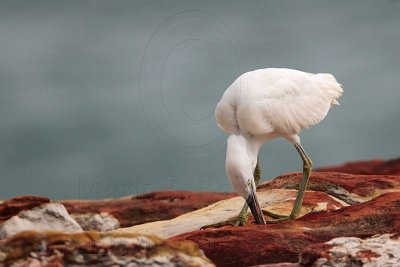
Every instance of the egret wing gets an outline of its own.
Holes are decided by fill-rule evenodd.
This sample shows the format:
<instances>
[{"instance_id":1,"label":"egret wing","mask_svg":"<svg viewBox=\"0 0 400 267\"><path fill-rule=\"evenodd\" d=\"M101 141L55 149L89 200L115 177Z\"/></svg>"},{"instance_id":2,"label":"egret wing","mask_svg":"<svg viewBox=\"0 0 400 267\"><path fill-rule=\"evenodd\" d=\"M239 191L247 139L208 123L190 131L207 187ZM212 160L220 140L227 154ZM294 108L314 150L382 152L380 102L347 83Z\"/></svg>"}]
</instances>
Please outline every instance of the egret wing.
<instances>
[{"instance_id":1,"label":"egret wing","mask_svg":"<svg viewBox=\"0 0 400 267\"><path fill-rule=\"evenodd\" d=\"M263 117L272 127L276 133L283 134L292 134L299 133L301 129L305 129L318 123L324 119L332 105L338 104L337 100L343 91L341 86L331 74L312 74L296 71L296 73L290 72L282 74L279 78L271 79L265 85L265 94L257 101L257 105Z\"/></svg>"}]
</instances>

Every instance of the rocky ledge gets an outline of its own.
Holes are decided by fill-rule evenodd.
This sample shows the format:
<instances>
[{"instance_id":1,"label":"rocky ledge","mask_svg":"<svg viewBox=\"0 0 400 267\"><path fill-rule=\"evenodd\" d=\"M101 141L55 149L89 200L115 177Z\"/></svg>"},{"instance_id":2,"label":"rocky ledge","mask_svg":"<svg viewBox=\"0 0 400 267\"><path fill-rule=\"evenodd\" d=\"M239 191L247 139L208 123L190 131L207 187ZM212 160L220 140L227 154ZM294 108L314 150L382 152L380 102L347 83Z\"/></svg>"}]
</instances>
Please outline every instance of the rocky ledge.
<instances>
[{"instance_id":1,"label":"rocky ledge","mask_svg":"<svg viewBox=\"0 0 400 267\"><path fill-rule=\"evenodd\" d=\"M35 196L20 196L0 203L0 266L215 266L324 266L400 266L400 161L400 160L378 161L351 163L336 167L322 168L312 174L300 216L297 220L259 226L255 225L251 216L247 226L241 227L224 226L219 228L209 228L202 230L203 226L224 221L237 215L245 200L231 193L223 193L172 191L158 192L115 199L90 201L84 200L52 201L48 198ZM260 185L258 189L259 200L267 220L271 220L268 213L288 214L292 207L301 173L288 173Z\"/></svg>"},{"instance_id":2,"label":"rocky ledge","mask_svg":"<svg viewBox=\"0 0 400 267\"><path fill-rule=\"evenodd\" d=\"M126 227L145 223L155 221L171 219L178 216L195 210L207 206L220 200L230 198L237 195L233 193L194 192L182 191L159 191L136 196L130 196L116 199L98 200L66 200L61 202L66 208L69 213L78 216L103 213L111 216L118 220L120 227Z\"/></svg>"},{"instance_id":3,"label":"rocky ledge","mask_svg":"<svg viewBox=\"0 0 400 267\"><path fill-rule=\"evenodd\" d=\"M388 160L387 161L378 159L374 160L364 161L351 162L338 166L333 166L320 168L315 171L330 172L341 172L355 174L371 174L394 175L400 175L400 158L396 159Z\"/></svg>"}]
</instances>

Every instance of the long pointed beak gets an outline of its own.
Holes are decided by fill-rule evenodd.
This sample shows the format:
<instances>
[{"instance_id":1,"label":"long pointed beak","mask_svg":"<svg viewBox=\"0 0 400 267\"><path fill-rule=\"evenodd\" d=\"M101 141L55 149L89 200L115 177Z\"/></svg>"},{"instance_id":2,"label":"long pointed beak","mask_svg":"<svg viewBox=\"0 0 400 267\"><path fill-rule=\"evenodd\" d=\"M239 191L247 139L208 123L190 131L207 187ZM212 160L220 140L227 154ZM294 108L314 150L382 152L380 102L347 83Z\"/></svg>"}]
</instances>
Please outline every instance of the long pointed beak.
<instances>
[{"instance_id":1,"label":"long pointed beak","mask_svg":"<svg viewBox=\"0 0 400 267\"><path fill-rule=\"evenodd\" d=\"M257 224L260 224L265 225L266 223L261 210L258 199L256 194L256 190L253 188L249 196L246 200L247 203L254 217Z\"/></svg>"}]
</instances>

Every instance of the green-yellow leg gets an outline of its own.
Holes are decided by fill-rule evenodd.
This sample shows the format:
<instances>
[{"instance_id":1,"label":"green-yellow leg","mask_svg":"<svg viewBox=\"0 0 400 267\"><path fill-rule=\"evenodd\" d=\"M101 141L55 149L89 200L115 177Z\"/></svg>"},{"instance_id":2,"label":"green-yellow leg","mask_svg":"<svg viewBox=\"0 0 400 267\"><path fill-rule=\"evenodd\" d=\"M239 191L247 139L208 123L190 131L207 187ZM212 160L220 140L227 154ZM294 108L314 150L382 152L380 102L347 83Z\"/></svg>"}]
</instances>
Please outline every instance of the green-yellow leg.
<instances>
[{"instance_id":1,"label":"green-yellow leg","mask_svg":"<svg viewBox=\"0 0 400 267\"><path fill-rule=\"evenodd\" d=\"M238 216L230 219L226 221L219 223L203 226L202 229L214 227L219 227L227 225L238 226L245 226L247 223L249 215L248 208L249 208L246 202L245 202ZM261 179L261 170L259 165L259 161L257 158L257 162L253 175L255 184L257 187Z\"/></svg>"},{"instance_id":2,"label":"green-yellow leg","mask_svg":"<svg viewBox=\"0 0 400 267\"><path fill-rule=\"evenodd\" d=\"M308 181L311 174L312 168L312 162L310 158L306 153L304 149L301 145L300 143L296 144L295 143L295 147L303 161L303 174L302 179L299 185L298 193L295 201L294 206L289 216L283 216L272 213L268 213L271 217L278 218L275 220L271 221L267 221L267 223L274 223L286 220L293 220L297 218L299 216L303 201Z\"/></svg>"}]
</instances>

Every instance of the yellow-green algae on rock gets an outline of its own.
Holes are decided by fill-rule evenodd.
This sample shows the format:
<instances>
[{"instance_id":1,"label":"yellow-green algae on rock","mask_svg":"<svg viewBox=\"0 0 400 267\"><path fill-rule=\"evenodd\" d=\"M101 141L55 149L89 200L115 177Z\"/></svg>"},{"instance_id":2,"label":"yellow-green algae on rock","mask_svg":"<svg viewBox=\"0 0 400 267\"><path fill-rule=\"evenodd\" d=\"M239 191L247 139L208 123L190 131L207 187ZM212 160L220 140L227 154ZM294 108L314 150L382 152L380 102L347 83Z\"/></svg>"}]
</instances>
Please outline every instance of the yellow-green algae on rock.
<instances>
[{"instance_id":1,"label":"yellow-green algae on rock","mask_svg":"<svg viewBox=\"0 0 400 267\"><path fill-rule=\"evenodd\" d=\"M164 240L154 236L123 233L107 233L93 232L67 233L51 231L42 232L26 231L13 236L7 239L0 241L0 266L24 266L28 265L41 266L61 266L66 265L97 266L191 266L195 267L199 266L215 266L193 242L187 241L180 242Z\"/></svg>"}]
</instances>

